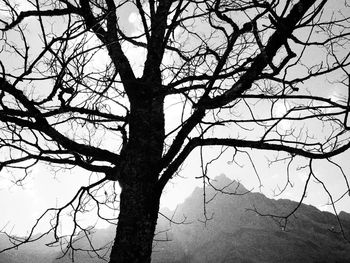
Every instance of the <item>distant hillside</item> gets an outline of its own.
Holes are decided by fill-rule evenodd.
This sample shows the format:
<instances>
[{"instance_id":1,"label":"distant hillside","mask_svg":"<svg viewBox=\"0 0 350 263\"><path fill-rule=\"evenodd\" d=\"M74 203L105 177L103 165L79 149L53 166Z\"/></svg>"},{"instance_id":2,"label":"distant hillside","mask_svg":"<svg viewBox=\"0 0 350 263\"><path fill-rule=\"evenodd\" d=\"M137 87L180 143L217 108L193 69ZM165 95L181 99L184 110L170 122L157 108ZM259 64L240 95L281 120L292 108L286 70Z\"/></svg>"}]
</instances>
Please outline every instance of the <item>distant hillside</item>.
<instances>
[{"instance_id":1,"label":"distant hillside","mask_svg":"<svg viewBox=\"0 0 350 263\"><path fill-rule=\"evenodd\" d=\"M172 263L201 262L205 263L214 262L244 262L248 263L261 262L350 262L350 244L345 242L341 235L334 233L340 230L336 218L332 213L322 212L312 206L302 205L294 216L290 218L286 227L267 217L262 217L248 209L256 207L260 212L282 215L291 211L298 204L289 200L272 200L259 193L248 193L244 195L229 195L207 188L207 199L213 198L207 205L207 217L213 217L203 224L203 192L201 188L196 188L190 197L186 199L184 203L178 206L176 212L165 209L161 212L175 222L182 222L186 219L184 224L178 224L172 223L160 215L154 244L153 263L167 262ZM66 263L71 262L68 257L57 260L54 259L61 254L57 251L42 249L39 254L38 249L43 241L34 248L32 244L25 248L0 255L0 263L48 262L57 263ZM226 176L222 175L215 179L215 187L226 192L235 192L239 194L248 192L243 186L231 181ZM93 237L93 243L98 247L113 239L115 234L114 227L96 231ZM96 263L104 261L82 252L77 254L75 262L82 263ZM340 215L348 237L350 237L350 214L341 211ZM79 246L87 248L88 244L86 240L78 240ZM158 241L167 239L171 241Z\"/></svg>"},{"instance_id":2,"label":"distant hillside","mask_svg":"<svg viewBox=\"0 0 350 263\"><path fill-rule=\"evenodd\" d=\"M55 247L51 248L47 247L46 244L50 243L53 239L47 235L35 242L26 244L22 246L18 249L13 249L0 254L0 263L44 263L51 262L55 254L59 253L60 249L59 247ZM0 234L0 249L8 246L9 244L8 240L5 236Z\"/></svg>"},{"instance_id":3,"label":"distant hillside","mask_svg":"<svg viewBox=\"0 0 350 263\"><path fill-rule=\"evenodd\" d=\"M294 216L289 219L286 229L270 218L258 216L255 212L246 209L256 207L260 212L283 215L287 214L296 206L296 202L288 200L272 200L259 193L250 193L240 196L221 194L213 190L207 190L207 199L216 194L215 198L207 205L207 215L213 217L205 225L197 220L203 218L203 196L202 189L197 188L189 198L177 209L174 221L181 221L184 214L191 224L181 225L171 224L171 229L166 235L172 238L172 242L156 242L153 263L168 262L260 262L350 262L350 244L345 242L341 235L333 233L339 230L336 218L332 213L322 212L312 206L302 205ZM230 187L224 191L237 191L237 193L243 193L247 191L242 185L230 182L228 178L221 176L216 178L216 188L221 188L231 183ZM350 214L342 212L340 216L346 229L347 235L350 238ZM158 227L159 231L169 228L169 223L160 220ZM161 235L165 238L165 234Z\"/></svg>"}]
</instances>

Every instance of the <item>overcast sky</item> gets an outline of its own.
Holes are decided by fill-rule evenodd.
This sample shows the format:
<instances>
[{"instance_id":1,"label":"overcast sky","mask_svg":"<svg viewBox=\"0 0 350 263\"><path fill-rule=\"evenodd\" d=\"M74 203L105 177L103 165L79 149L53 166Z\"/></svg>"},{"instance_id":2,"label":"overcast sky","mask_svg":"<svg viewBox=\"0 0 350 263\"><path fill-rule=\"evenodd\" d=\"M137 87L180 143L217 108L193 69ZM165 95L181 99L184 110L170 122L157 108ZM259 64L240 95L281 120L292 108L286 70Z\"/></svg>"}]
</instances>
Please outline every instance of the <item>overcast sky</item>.
<instances>
[{"instance_id":1,"label":"overcast sky","mask_svg":"<svg viewBox=\"0 0 350 263\"><path fill-rule=\"evenodd\" d=\"M14 178L4 170L0 172L0 230L4 225L8 231L14 226L13 233L23 234L27 232L37 217L47 208L62 204L71 199L81 185L86 185L90 180L94 180L97 178L89 178L89 174L79 169L66 172L52 172L56 169L39 164L32 172L22 187L14 185L11 180ZM220 174L224 174L233 180L239 180L248 190L259 191L271 198L286 198L299 201L308 172L308 169L299 169L308 162L301 157L293 166L290 180L293 184L293 188L290 187L280 195L276 196L277 186L283 187L286 182L286 163L279 163L268 167L268 159L273 160L277 153L269 153L265 151L254 151L250 153L259 176L260 180L256 174L253 166L247 156L243 154L238 156L236 160L238 164L231 162L233 151L227 151L220 160L210 167L209 173L213 179ZM201 175L200 163L198 151L195 151L184 164L180 176L171 181L165 191L162 201L162 205L173 209L180 203L193 191L194 187L202 185L202 180L194 178ZM314 172L321 179L325 181L334 194L335 199L346 191L342 175L337 167L328 162L322 161L314 161ZM308 191L305 203L313 205L322 210L332 211L331 207L326 204L330 201L318 182L311 182ZM123 12L120 20L124 28L137 34L139 27L139 16L131 9L130 12ZM138 75L142 73L141 63L144 58L144 52L140 48L126 47L126 53ZM327 89L327 83L321 81L316 85L319 89L320 95L336 99L341 91ZM350 151L333 159L339 162L346 173L350 174ZM337 204L338 212L342 210L350 212L350 198L346 197ZM176 117L180 106L173 106L171 101L167 101L167 107L171 110L166 117L171 120ZM282 114L287 110L285 104L278 104L275 110L277 115ZM218 149L209 149L207 156L214 156L218 153ZM289 124L285 122L281 124L281 128L287 129ZM25 10L28 6L21 5L18 7ZM105 63L104 58L100 57L100 63ZM168 120L169 129L173 124ZM106 226L101 223L99 227ZM262 187L259 187L261 181Z\"/></svg>"}]
</instances>

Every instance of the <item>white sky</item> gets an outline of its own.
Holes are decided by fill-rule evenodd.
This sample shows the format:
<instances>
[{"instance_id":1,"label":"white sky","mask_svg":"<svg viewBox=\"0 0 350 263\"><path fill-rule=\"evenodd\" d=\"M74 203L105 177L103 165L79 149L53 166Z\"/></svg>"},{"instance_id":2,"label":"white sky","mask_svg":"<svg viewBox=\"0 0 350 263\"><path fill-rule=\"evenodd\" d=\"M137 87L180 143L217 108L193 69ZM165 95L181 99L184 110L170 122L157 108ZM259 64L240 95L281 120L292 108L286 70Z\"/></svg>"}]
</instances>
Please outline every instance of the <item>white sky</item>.
<instances>
[{"instance_id":1,"label":"white sky","mask_svg":"<svg viewBox=\"0 0 350 263\"><path fill-rule=\"evenodd\" d=\"M0 174L0 207L1 211L0 224L0 230L4 225L8 231L14 226L13 233L23 234L27 232L34 221L46 208L61 204L70 199L81 185L86 185L88 181L88 175L80 170L63 173L53 174L52 169L39 165L30 175L23 187L13 185L11 175L2 170ZM233 152L229 150L217 163L210 168L209 173L213 178L223 173L232 179L240 181L248 190L260 191L270 198L274 197L273 191L278 184L281 188L286 181L285 171L285 165L279 164L271 167L267 167L267 158L271 159L277 154L260 151L251 152L263 186L259 190L259 181L246 155L239 155L237 160L242 167L230 162ZM166 189L162 201L162 205L173 209L189 195L196 186L201 186L203 180L194 178L201 175L198 152L194 152L185 163L179 177L172 180ZM341 174L334 166L325 162L317 161L314 166L315 174L325 181L335 195L335 197L344 191L344 181ZM294 184L294 188L289 188L278 198L288 198L294 200L299 200L303 185L308 171L300 170L294 165L290 180ZM311 182L305 202L313 205L323 210L332 210L327 205L328 198L317 183ZM139 63L144 60L145 55L142 49L125 46L126 53L138 76L142 74L142 68ZM131 12L126 16L128 23L122 23L133 30L133 34L137 34L139 30L138 26L139 18L135 12ZM350 175L350 151L334 159L339 161L346 173ZM350 212L350 198L346 198L337 205L338 212L342 210ZM278 102L275 109L275 115L283 115L289 106ZM168 114L169 119L174 119L180 109L173 105L173 113ZM280 129L288 129L290 124L286 121L281 124ZM208 155L215 155L218 149L208 149ZM330 95L330 91L325 91L327 85L323 83L325 94ZM332 91L334 99L339 95L336 91ZM297 164L306 164L301 157ZM170 99L167 108L172 104ZM171 121L166 124L172 126Z\"/></svg>"}]
</instances>

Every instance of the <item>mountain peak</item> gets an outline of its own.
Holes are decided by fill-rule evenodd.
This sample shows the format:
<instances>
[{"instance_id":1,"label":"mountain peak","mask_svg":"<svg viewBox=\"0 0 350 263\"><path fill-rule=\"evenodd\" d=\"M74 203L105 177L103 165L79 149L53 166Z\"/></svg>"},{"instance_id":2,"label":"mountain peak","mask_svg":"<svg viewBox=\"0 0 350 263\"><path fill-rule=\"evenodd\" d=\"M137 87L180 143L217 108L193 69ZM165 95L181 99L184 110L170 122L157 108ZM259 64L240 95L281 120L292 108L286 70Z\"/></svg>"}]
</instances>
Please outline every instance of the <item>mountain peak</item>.
<instances>
[{"instance_id":1,"label":"mountain peak","mask_svg":"<svg viewBox=\"0 0 350 263\"><path fill-rule=\"evenodd\" d=\"M212 185L215 189L220 191L220 190L231 193L243 194L244 193L249 192L241 183L235 180L232 180L224 174L222 172L221 174L217 176L211 181Z\"/></svg>"},{"instance_id":2,"label":"mountain peak","mask_svg":"<svg viewBox=\"0 0 350 263\"><path fill-rule=\"evenodd\" d=\"M223 173L219 174L221 175L216 176L213 180L215 182L217 183L215 184L220 184L227 185L233 182L230 178L229 178Z\"/></svg>"}]
</instances>

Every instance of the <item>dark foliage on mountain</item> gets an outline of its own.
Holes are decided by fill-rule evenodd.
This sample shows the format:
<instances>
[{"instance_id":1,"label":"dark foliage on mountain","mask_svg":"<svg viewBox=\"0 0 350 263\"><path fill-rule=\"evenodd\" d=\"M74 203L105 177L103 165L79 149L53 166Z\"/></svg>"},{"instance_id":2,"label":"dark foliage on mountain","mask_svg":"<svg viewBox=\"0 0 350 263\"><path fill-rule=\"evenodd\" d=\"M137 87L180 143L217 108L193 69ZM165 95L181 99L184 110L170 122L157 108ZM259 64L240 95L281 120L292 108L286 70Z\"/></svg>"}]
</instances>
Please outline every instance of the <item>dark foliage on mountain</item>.
<instances>
[{"instance_id":1,"label":"dark foliage on mountain","mask_svg":"<svg viewBox=\"0 0 350 263\"><path fill-rule=\"evenodd\" d=\"M332 213L322 212L310 205L301 205L298 210L287 222L260 216L254 211L254 207L260 211L267 214L286 215L296 207L297 203L286 199L272 200L259 193L251 193L240 184L230 181L226 176L222 175L214 179L213 185L217 189L207 188L206 193L207 200L211 200L206 206L207 221L204 220L203 207L203 192L202 188L196 188L190 197L174 211L165 208L161 213L172 220L171 222L160 214L154 245L153 263L167 262L171 263L202 262L244 262L248 263L261 262L350 262L350 246L339 233L340 228L337 219ZM71 262L68 255L61 259L54 259L60 255L59 251L43 249L44 240L39 243L30 244L25 247L0 255L0 263L39 262L66 263ZM114 231L112 227L102 230L97 230L92 237L92 241L97 247L101 247L114 238ZM75 262L93 263L104 262L93 253L77 252L75 256ZM339 215L347 237L350 237L350 214L341 211ZM77 242L77 247L90 248L87 240L82 239ZM108 247L99 254L109 253ZM239 195L228 195L233 192Z\"/></svg>"}]
</instances>

